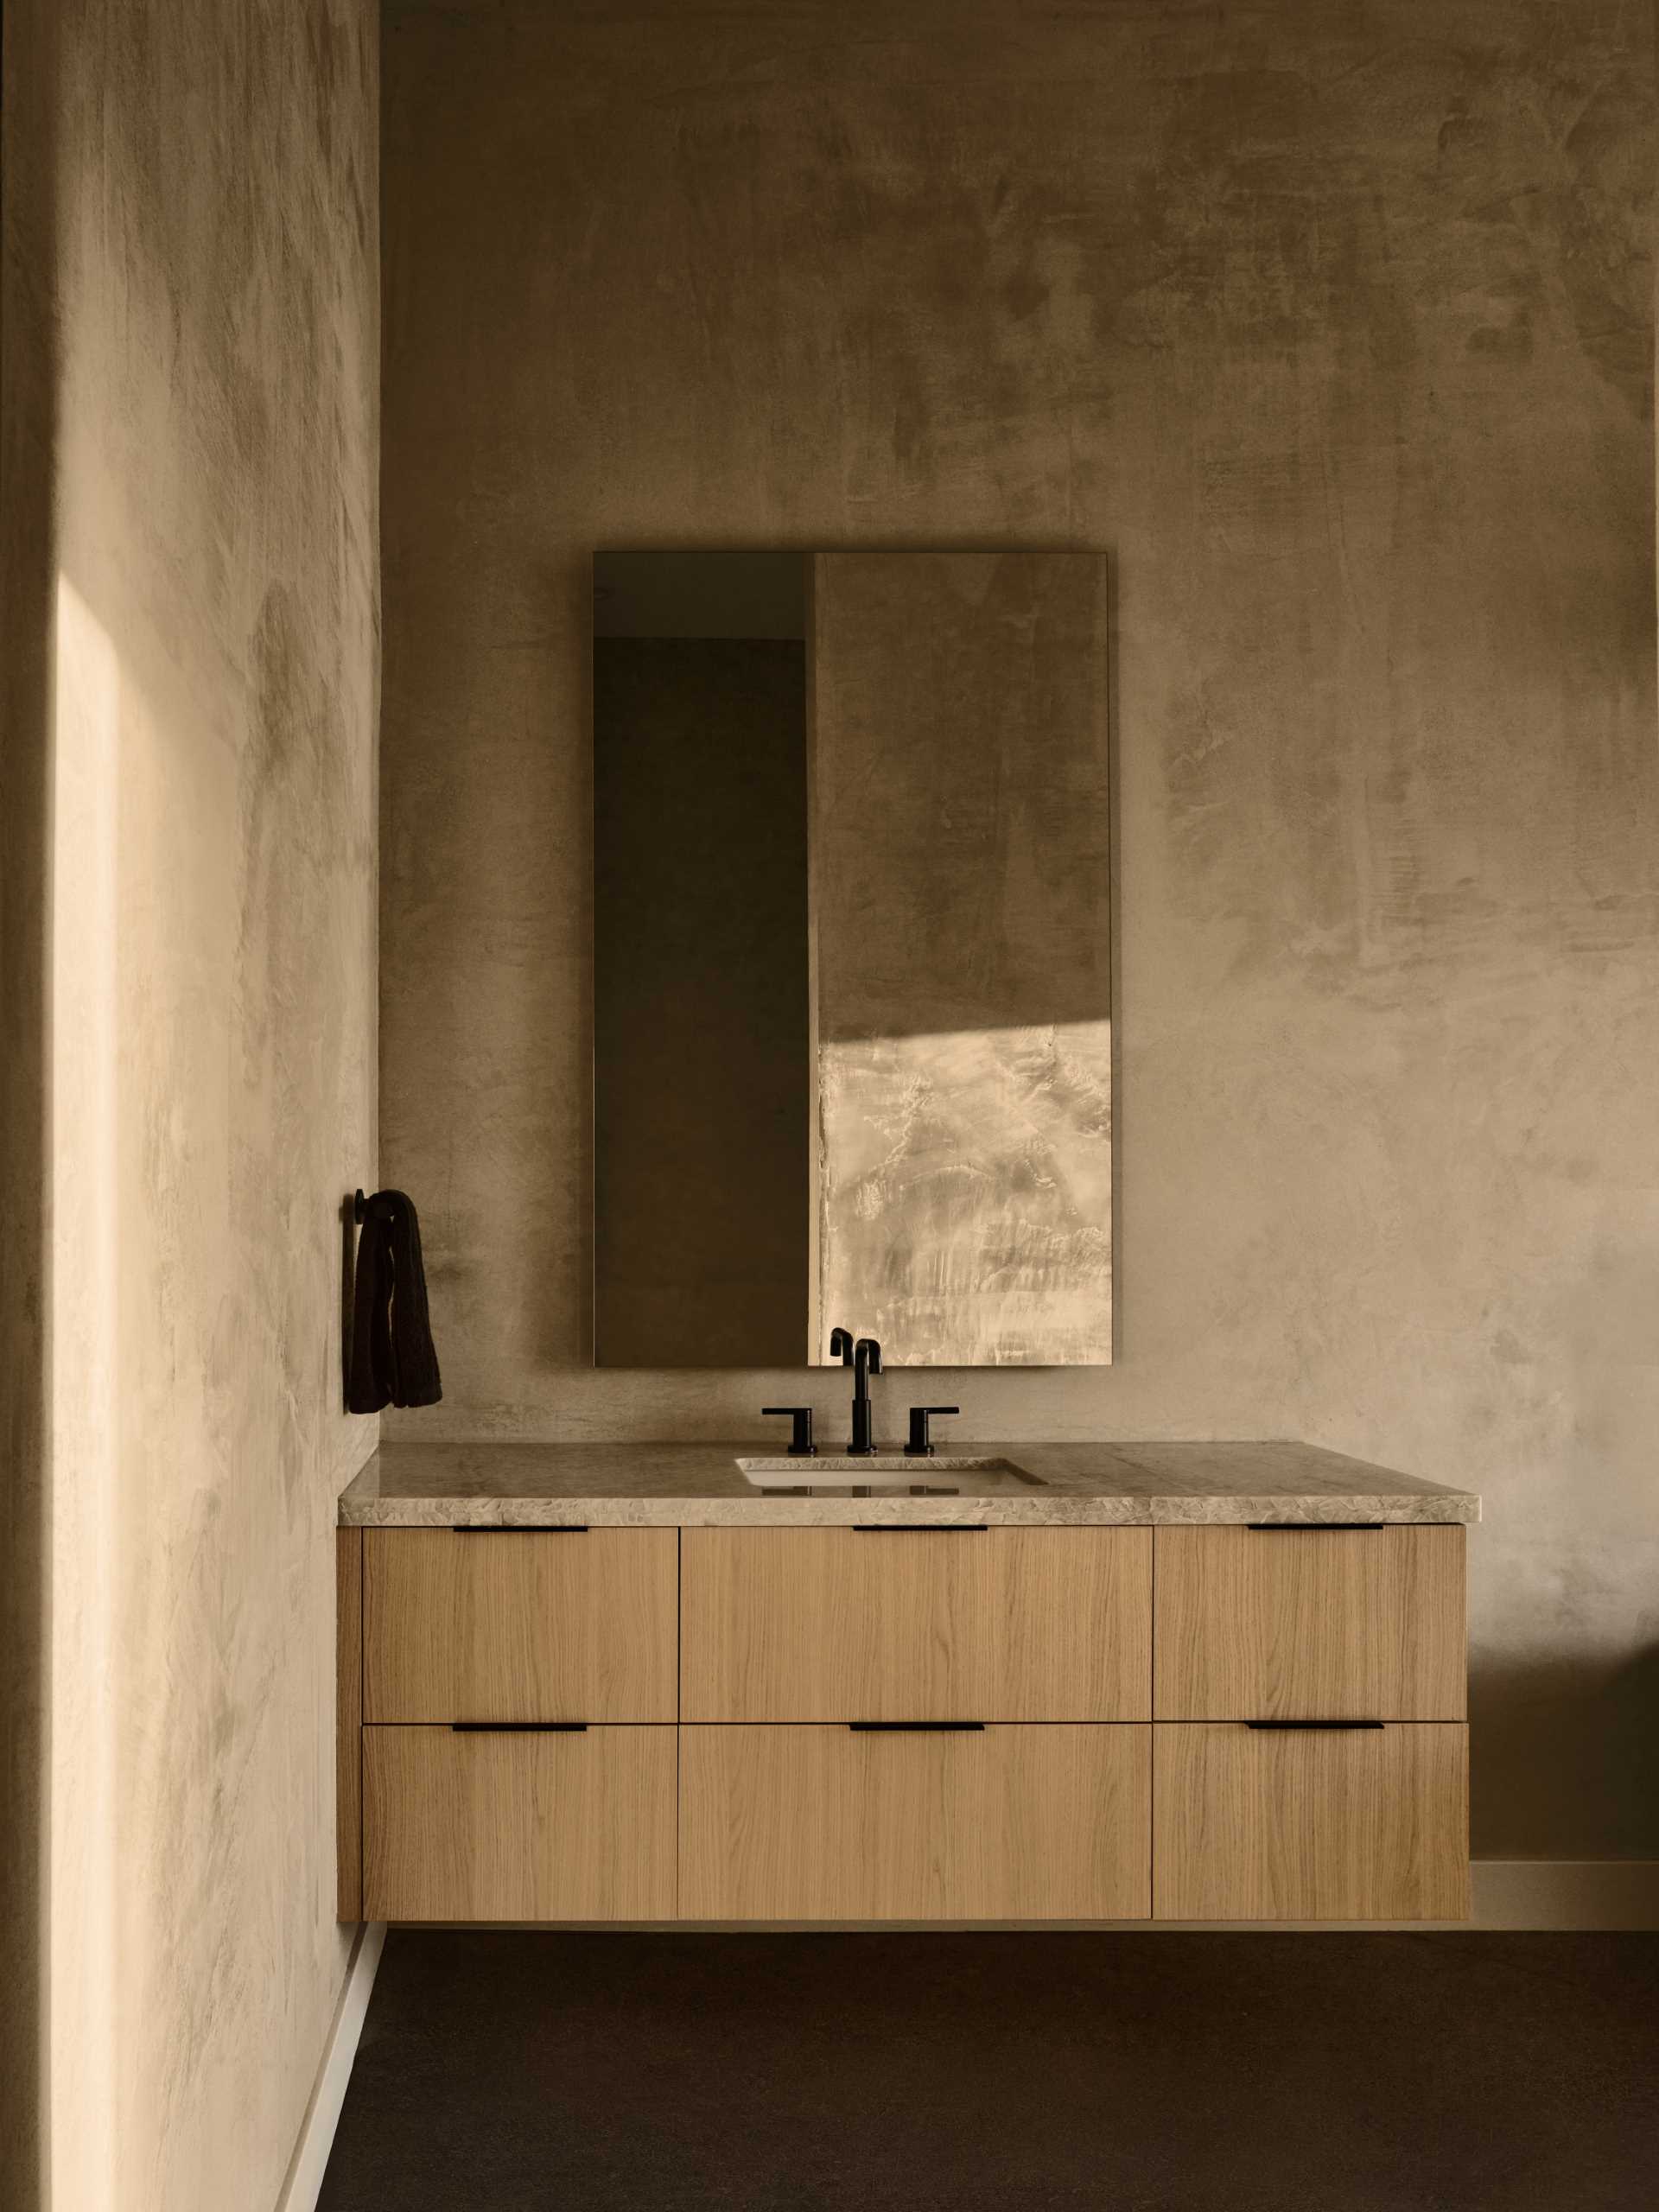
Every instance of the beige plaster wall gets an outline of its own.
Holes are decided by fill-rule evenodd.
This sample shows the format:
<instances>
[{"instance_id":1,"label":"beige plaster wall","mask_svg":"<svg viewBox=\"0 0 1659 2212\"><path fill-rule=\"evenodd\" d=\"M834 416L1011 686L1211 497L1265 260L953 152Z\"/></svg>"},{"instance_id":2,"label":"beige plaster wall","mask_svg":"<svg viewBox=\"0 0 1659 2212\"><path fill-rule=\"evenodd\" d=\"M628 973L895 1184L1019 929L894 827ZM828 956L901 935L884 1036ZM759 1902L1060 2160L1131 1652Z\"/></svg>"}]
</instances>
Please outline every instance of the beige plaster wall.
<instances>
[{"instance_id":1,"label":"beige plaster wall","mask_svg":"<svg viewBox=\"0 0 1659 2212\"><path fill-rule=\"evenodd\" d=\"M446 1401L392 1427L427 1436L756 1435L779 1376L583 1372L589 1275L588 561L596 545L1014 545L1101 547L1115 556L1120 807L1117 1366L929 1376L926 1396L962 1401L964 1436L1301 1436L1481 1489L1488 1509L1472 1552L1476 1847L1489 1853L1659 1855L1659 1564L1652 1441L1659 1422L1659 929L1649 195L1654 160L1652 10L1632 0L1118 1L1043 10L990 0L644 0L626 10L555 0L392 3L385 22L386 680L383 836L382 1170L423 1205ZM915 1387L894 1374L877 1386L891 1433Z\"/></svg>"},{"instance_id":2,"label":"beige plaster wall","mask_svg":"<svg viewBox=\"0 0 1659 2212\"><path fill-rule=\"evenodd\" d=\"M7 2204L49 2202L54 2212L184 2212L276 2204L342 1984L347 1947L333 1908L334 1496L375 1441L375 1426L344 1414L340 1367L342 1192L373 1177L376 1154L378 323L378 20L366 0L27 0L6 10L6 633L41 669L7 691L9 769L31 803L10 834L44 874L43 930L8 945L8 976L35 976L11 1079L9 1170L26 1141L30 1082L46 1155L32 1340L10 1305L11 1344L35 1352L35 1428L13 1422L8 1500L34 1499L43 1586L10 1589L13 1651L41 1699L36 2021L12 2021L44 2056L19 2102ZM39 349L26 365L13 348L17 304Z\"/></svg>"}]
</instances>

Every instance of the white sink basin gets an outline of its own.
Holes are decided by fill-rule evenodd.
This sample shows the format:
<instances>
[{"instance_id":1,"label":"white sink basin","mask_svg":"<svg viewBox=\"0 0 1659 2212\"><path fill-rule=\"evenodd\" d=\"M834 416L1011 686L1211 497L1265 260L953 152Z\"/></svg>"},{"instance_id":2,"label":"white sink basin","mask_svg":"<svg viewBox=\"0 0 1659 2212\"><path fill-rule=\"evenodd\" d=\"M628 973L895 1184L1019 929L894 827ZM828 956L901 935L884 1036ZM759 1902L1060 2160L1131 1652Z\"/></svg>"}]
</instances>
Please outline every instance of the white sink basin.
<instances>
[{"instance_id":1,"label":"white sink basin","mask_svg":"<svg viewBox=\"0 0 1659 2212\"><path fill-rule=\"evenodd\" d=\"M735 1464L751 1486L762 1492L828 1497L934 1495L981 1497L1025 1491L1044 1486L1039 1478L1028 1474L1005 1458L941 1451L928 1458L883 1452L868 1458L826 1452L808 1459L780 1454L738 1457Z\"/></svg>"}]
</instances>

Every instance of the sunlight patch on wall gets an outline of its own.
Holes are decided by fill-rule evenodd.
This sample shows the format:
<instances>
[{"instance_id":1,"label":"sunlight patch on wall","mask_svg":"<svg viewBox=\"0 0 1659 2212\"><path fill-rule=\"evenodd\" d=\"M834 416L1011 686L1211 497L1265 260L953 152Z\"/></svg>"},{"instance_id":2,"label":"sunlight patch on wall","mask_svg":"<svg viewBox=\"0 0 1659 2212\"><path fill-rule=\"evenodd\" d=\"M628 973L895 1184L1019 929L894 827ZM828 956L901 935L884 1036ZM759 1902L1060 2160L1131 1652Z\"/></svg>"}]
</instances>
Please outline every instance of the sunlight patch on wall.
<instances>
[{"instance_id":1,"label":"sunlight patch on wall","mask_svg":"<svg viewBox=\"0 0 1659 2212\"><path fill-rule=\"evenodd\" d=\"M50 1768L49 2070L54 2200L70 2206L118 2202L111 2120L117 2103L117 1742L114 1700L118 1445L115 1372L118 1338L118 857L119 665L112 643L71 583L59 577L55 613L51 930L51 1387L54 1445L49 1533L51 1734Z\"/></svg>"}]
</instances>

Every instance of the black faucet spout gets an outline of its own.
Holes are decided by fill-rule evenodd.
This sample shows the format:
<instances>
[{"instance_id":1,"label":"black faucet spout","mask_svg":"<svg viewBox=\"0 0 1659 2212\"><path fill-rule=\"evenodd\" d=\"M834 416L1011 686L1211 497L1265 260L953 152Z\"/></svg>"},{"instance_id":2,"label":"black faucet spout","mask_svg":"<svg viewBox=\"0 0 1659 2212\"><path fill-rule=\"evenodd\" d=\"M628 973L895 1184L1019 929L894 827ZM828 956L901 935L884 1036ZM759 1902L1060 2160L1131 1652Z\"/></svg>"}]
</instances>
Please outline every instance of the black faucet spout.
<instances>
[{"instance_id":1,"label":"black faucet spout","mask_svg":"<svg viewBox=\"0 0 1659 2212\"><path fill-rule=\"evenodd\" d=\"M849 1456L872 1456L874 1451L872 1432L872 1408L868 1389L868 1376L881 1373L881 1351L879 1341L871 1337L858 1339L854 1350L855 1391L852 1409L852 1433Z\"/></svg>"}]
</instances>

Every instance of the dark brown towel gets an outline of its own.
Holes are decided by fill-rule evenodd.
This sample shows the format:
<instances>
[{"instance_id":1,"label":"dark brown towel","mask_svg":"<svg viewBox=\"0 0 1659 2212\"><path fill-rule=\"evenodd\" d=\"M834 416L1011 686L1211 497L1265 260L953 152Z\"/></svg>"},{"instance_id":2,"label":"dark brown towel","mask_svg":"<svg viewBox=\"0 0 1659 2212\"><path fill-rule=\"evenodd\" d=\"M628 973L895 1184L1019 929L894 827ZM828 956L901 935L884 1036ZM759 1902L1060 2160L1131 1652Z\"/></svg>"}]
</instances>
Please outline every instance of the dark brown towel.
<instances>
[{"instance_id":1,"label":"dark brown towel","mask_svg":"<svg viewBox=\"0 0 1659 2212\"><path fill-rule=\"evenodd\" d=\"M367 1201L355 1272L353 1339L347 1394L347 1406L353 1413L376 1413L389 1404L407 1407L433 1404L442 1398L440 1371L431 1335L417 1217L412 1201L402 1192L385 1189Z\"/></svg>"}]
</instances>

